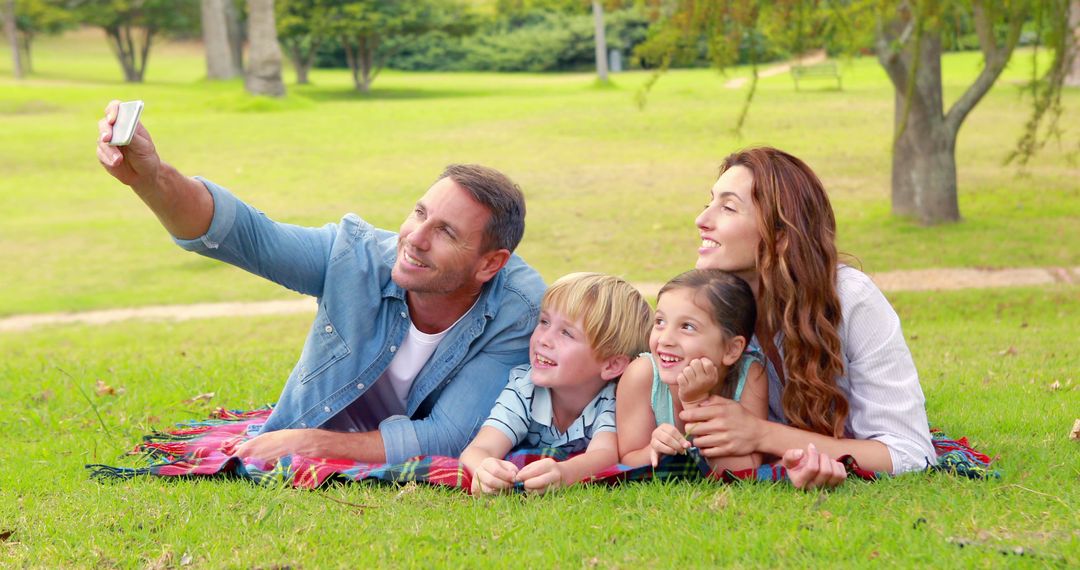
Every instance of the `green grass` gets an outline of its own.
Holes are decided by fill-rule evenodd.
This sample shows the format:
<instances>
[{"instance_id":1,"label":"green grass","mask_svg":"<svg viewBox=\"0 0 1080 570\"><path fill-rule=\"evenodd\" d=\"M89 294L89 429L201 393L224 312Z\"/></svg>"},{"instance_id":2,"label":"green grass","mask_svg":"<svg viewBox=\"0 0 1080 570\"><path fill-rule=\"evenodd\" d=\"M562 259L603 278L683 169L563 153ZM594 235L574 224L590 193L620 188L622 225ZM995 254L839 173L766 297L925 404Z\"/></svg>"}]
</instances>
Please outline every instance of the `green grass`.
<instances>
[{"instance_id":1,"label":"green grass","mask_svg":"<svg viewBox=\"0 0 1080 570\"><path fill-rule=\"evenodd\" d=\"M148 103L143 117L162 155L185 173L203 175L225 185L278 220L319 226L352 210L381 226L393 228L445 164L456 161L481 162L501 168L523 185L529 202L528 230L519 252L549 279L581 269L613 272L637 281L664 281L693 263L696 234L691 223L711 184L721 157L748 144L771 143L803 157L819 172L831 193L838 216L840 248L859 257L868 271L947 266L1074 266L1080 263L1080 171L1074 161L1080 91L1065 92L1064 142L1048 146L1022 177L1003 163L1029 113L1018 84L1030 75L1031 53L1020 53L962 129L958 145L963 223L930 229L890 217L888 199L893 93L883 72L871 57L844 64L844 91L811 88L797 93L786 74L762 80L741 139L730 130L746 91L723 88L725 78L710 70L672 71L659 82L643 112L633 97L647 73L617 74L614 88L595 88L592 74L502 74L382 73L368 98L354 93L346 70L315 70L311 86L291 86L284 102L249 98L239 82L205 82L201 50L190 44L161 44L152 52L145 85L125 84L103 38L90 31L36 42L34 76L18 83L10 78L10 58L0 50L0 274L11 276L0 285L0 315L167 303L280 298L288 293L243 273L177 250L142 203L98 168L93 150L96 123L107 100L141 98ZM955 99L978 71L978 54L949 54L943 62L947 100Z\"/></svg>"},{"instance_id":2,"label":"green grass","mask_svg":"<svg viewBox=\"0 0 1080 570\"><path fill-rule=\"evenodd\" d=\"M188 554L194 567L355 567L396 565L570 567L706 566L807 567L877 563L907 567L1076 566L1080 561L1078 444L1067 437L1079 409L1077 334L1080 300L1074 287L892 295L920 370L932 423L998 457L1001 480L973 481L950 476L915 474L871 484L853 482L827 494L803 493L784 485L750 484L721 487L704 483L630 484L615 488L574 488L553 496L472 499L457 492L415 486L337 485L315 491L254 487L238 480L135 480L113 484L92 482L82 468L83 463L133 464L119 455L152 428L205 415L211 406L252 407L275 397L296 356L309 322L304 316L41 329L24 335L0 335L1 428L7 437L0 451L0 531L13 533L0 543L0 567L134 567L169 561L174 568ZM124 391L117 395L95 395L97 380ZM183 401L204 392L215 392L211 403L187 404Z\"/></svg>"},{"instance_id":3,"label":"green grass","mask_svg":"<svg viewBox=\"0 0 1080 570\"><path fill-rule=\"evenodd\" d=\"M529 226L520 252L550 279L573 270L607 270L635 280L662 281L692 264L695 243L692 222L724 154L745 144L771 143L807 159L829 187L838 214L841 249L860 257L867 271L950 266L1074 266L1080 263L1080 172L1071 160L1080 91L1065 92L1064 143L1047 147L1022 177L1002 163L1028 114L1018 86L1031 72L1029 53L1017 58L965 124L958 143L963 224L925 229L887 214L892 91L872 58L844 64L844 91L795 91L786 75L762 80L742 139L729 132L745 92L722 88L724 78L706 70L672 72L661 80L642 112L632 102L647 74L617 74L614 88L596 88L590 74L382 74L371 97L356 95L344 71L314 71L312 87L294 86L284 101L248 98L239 82L204 82L202 54L194 45L164 43L153 51L145 85L125 85L102 37L82 32L36 43L34 77L11 81L9 56L0 54L0 314L201 301L281 298L289 293L227 267L178 251L139 201L97 167L93 147L101 108L111 98L147 100L144 119L164 157L186 173L207 175L282 221L319 225L352 211L391 229L447 162L476 161L504 169L524 186L529 202ZM0 451L0 567L351 567L400 565L566 567L712 566L807 567L877 563L903 567L1077 566L1080 562L1080 454L1067 435L1080 410L1077 287L892 294L919 367L931 422L999 457L1001 480L981 481L918 474L816 494L773 485L646 484L571 489L553 496L474 500L455 492L414 486L339 485L312 492L261 488L229 480L90 482L84 463L119 463L142 434L180 420L204 417L213 405L247 409L274 400L299 353L310 316L48 328L0 336L0 428L8 437ZM954 100L978 70L976 53L945 57L946 100ZM119 390L115 395L96 395L97 381ZM184 401L212 391L210 403Z\"/></svg>"}]
</instances>

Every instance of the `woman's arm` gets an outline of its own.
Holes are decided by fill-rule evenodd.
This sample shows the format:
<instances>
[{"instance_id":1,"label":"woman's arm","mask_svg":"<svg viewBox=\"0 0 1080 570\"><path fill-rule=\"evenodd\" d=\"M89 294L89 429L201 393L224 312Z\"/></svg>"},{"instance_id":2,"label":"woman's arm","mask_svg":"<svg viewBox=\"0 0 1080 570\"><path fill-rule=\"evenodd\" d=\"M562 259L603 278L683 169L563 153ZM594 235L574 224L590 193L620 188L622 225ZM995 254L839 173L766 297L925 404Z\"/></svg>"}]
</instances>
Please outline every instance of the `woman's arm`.
<instances>
[{"instance_id":1,"label":"woman's arm","mask_svg":"<svg viewBox=\"0 0 1080 570\"><path fill-rule=\"evenodd\" d=\"M709 399L707 404L682 413L682 417L695 435L694 442L706 457L716 457L748 455L756 451L782 457L789 449L805 449L812 443L820 451L832 457L852 455L862 468L878 471L891 471L891 461L887 447L882 443L872 440L838 439L755 417L737 402L714 396Z\"/></svg>"},{"instance_id":2,"label":"woman's arm","mask_svg":"<svg viewBox=\"0 0 1080 570\"><path fill-rule=\"evenodd\" d=\"M632 466L641 466L650 464L650 443L656 420L651 407L652 365L648 358L639 357L628 366L618 384L616 402L616 417L618 448L621 463Z\"/></svg>"},{"instance_id":3,"label":"woman's arm","mask_svg":"<svg viewBox=\"0 0 1080 570\"><path fill-rule=\"evenodd\" d=\"M752 416L759 419L766 419L768 412L768 384L763 366L755 362L751 364L747 374L747 378L739 404ZM759 452L754 452L745 455L713 457L706 456L713 471L753 469L761 465L763 455ZM695 445L701 445L695 440Z\"/></svg>"}]
</instances>

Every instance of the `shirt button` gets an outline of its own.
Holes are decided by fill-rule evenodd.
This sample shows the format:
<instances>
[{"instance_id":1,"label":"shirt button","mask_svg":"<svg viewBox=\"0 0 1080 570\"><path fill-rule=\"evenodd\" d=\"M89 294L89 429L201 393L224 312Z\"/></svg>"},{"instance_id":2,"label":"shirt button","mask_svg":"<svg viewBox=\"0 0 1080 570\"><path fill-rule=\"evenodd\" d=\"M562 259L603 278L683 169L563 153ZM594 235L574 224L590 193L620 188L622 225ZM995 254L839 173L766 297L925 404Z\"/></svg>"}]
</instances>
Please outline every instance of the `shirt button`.
<instances>
[{"instance_id":1,"label":"shirt button","mask_svg":"<svg viewBox=\"0 0 1080 570\"><path fill-rule=\"evenodd\" d=\"M326 333L332 333L333 331L333 326L330 325L326 325L324 329Z\"/></svg>"},{"instance_id":2,"label":"shirt button","mask_svg":"<svg viewBox=\"0 0 1080 570\"><path fill-rule=\"evenodd\" d=\"M361 383L360 382L357 386L357 387L359 390L363 390L365 388L365 384Z\"/></svg>"},{"instance_id":3,"label":"shirt button","mask_svg":"<svg viewBox=\"0 0 1080 570\"><path fill-rule=\"evenodd\" d=\"M397 346L396 345L392 345L389 350L392 353L396 352L397 348Z\"/></svg>"},{"instance_id":4,"label":"shirt button","mask_svg":"<svg viewBox=\"0 0 1080 570\"><path fill-rule=\"evenodd\" d=\"M324 406L324 412L328 412L327 413L331 411L331 408L328 406Z\"/></svg>"},{"instance_id":5,"label":"shirt button","mask_svg":"<svg viewBox=\"0 0 1080 570\"><path fill-rule=\"evenodd\" d=\"M302 428L306 428L307 426L307 424L303 422L301 422L300 425Z\"/></svg>"},{"instance_id":6,"label":"shirt button","mask_svg":"<svg viewBox=\"0 0 1080 570\"><path fill-rule=\"evenodd\" d=\"M400 317L404 319L405 318L407 318L407 316L406 312L402 311L400 314Z\"/></svg>"}]
</instances>

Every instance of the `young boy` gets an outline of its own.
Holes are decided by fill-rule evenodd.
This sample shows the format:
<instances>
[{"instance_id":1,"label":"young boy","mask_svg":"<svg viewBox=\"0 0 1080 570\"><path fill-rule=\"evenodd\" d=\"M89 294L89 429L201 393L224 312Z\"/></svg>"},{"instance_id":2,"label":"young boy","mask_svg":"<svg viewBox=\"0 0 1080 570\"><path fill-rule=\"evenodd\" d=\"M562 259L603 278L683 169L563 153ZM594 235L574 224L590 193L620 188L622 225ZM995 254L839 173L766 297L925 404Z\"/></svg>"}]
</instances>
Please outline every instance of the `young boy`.
<instances>
[{"instance_id":1,"label":"young boy","mask_svg":"<svg viewBox=\"0 0 1080 570\"><path fill-rule=\"evenodd\" d=\"M595 273L573 273L558 280L544 294L538 323L530 339L530 364L512 369L508 383L478 434L461 455L461 461L472 474L472 493L497 493L522 482L526 490L541 492L577 482L619 461L615 429L615 392L613 383L636 355L647 349L652 310L635 288L617 277ZM581 454L562 462L544 458L520 469L502 458L515 447L539 448L550 447Z\"/></svg>"}]
</instances>

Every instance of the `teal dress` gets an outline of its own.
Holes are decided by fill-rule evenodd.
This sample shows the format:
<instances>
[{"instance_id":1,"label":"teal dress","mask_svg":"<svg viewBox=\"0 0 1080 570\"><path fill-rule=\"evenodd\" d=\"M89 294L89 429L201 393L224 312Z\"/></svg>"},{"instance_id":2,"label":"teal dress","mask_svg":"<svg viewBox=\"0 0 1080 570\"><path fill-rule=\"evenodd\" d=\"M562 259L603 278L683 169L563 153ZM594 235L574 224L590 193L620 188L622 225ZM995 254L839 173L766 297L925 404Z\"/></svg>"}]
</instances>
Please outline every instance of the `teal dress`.
<instances>
[{"instance_id":1,"label":"teal dress","mask_svg":"<svg viewBox=\"0 0 1080 570\"><path fill-rule=\"evenodd\" d=\"M660 380L659 369L654 356L647 351L638 356L648 356L652 365L653 373L651 396L651 404L657 426L665 423L675 425L674 405L670 389ZM733 399L735 401L740 401L751 364L755 362L764 365L764 358L761 352L749 348L735 365L738 369L738 377Z\"/></svg>"}]
</instances>

